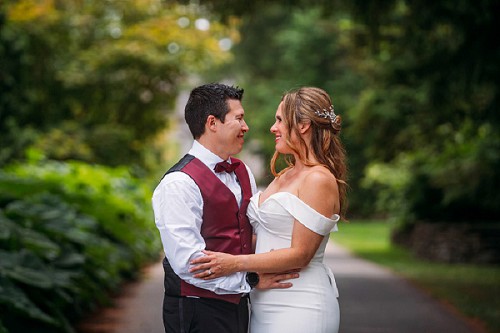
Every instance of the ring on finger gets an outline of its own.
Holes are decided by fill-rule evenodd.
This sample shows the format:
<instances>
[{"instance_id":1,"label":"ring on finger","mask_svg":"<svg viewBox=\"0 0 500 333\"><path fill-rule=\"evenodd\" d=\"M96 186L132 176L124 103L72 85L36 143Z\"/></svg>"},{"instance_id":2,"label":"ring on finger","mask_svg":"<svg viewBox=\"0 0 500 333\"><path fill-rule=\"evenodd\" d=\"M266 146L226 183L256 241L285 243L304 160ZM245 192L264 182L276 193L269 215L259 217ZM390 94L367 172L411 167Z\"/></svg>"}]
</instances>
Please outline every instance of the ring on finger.
<instances>
[{"instance_id":1,"label":"ring on finger","mask_svg":"<svg viewBox=\"0 0 500 333\"><path fill-rule=\"evenodd\" d=\"M212 275L213 274L211 270L212 269L208 269L208 275Z\"/></svg>"}]
</instances>

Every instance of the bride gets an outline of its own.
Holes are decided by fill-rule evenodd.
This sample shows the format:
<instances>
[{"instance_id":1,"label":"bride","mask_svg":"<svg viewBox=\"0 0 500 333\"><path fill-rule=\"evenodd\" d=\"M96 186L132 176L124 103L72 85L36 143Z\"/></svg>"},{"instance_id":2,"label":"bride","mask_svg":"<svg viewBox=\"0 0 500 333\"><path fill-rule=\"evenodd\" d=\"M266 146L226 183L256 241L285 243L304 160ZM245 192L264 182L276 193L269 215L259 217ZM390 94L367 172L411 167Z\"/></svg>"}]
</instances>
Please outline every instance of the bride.
<instances>
[{"instance_id":1,"label":"bride","mask_svg":"<svg viewBox=\"0 0 500 333\"><path fill-rule=\"evenodd\" d=\"M256 286L251 293L251 315L250 332L256 333L277 332L289 332L327 333L338 332L340 317L338 301L338 293L333 274L322 262L329 233L337 230L337 223L345 211L346 177L345 152L339 138L342 117L336 115L329 95L320 88L304 87L284 95L276 111L275 122L270 130L275 136L275 153L271 162L271 170L275 178L265 190L254 195L249 205L247 214L256 234L255 254L235 256L218 252L204 251L206 256L193 260L191 270L196 278L211 279L241 271L246 273L250 283ZM259 290L259 275L268 273L295 270L300 270L300 277L291 281L294 285L288 289ZM276 161L280 154L286 155L288 167L277 174Z\"/></svg>"}]
</instances>

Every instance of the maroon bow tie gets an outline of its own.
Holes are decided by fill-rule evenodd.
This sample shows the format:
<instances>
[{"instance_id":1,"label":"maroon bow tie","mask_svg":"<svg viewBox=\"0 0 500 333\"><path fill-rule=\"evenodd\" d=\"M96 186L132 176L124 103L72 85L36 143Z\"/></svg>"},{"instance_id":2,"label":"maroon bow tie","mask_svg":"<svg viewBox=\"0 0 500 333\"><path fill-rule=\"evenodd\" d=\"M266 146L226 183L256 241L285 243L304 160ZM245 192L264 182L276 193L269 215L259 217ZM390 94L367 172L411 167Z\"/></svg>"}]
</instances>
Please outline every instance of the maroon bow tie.
<instances>
[{"instance_id":1,"label":"maroon bow tie","mask_svg":"<svg viewBox=\"0 0 500 333\"><path fill-rule=\"evenodd\" d=\"M224 161L217 163L214 169L216 173L219 173L224 171L228 173L230 173L232 172L239 166L240 162L235 162L231 164L225 161Z\"/></svg>"}]
</instances>

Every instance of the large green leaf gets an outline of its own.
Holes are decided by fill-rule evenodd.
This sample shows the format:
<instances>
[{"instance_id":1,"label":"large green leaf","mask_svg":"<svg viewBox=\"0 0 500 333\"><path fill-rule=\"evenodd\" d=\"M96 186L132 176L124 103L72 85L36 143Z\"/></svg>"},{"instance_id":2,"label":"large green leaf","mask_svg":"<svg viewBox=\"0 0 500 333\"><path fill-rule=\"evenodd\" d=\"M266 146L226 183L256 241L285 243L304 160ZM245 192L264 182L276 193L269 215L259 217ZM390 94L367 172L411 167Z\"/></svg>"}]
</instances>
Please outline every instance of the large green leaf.
<instances>
[{"instance_id":1,"label":"large green leaf","mask_svg":"<svg viewBox=\"0 0 500 333\"><path fill-rule=\"evenodd\" d=\"M72 267L81 265L85 263L86 261L86 257L82 254L74 252L64 252L61 256L54 260L54 264L58 267Z\"/></svg>"},{"instance_id":2,"label":"large green leaf","mask_svg":"<svg viewBox=\"0 0 500 333\"><path fill-rule=\"evenodd\" d=\"M5 277L0 274L0 303L8 306L13 308L21 314L30 318L37 319L49 324L57 324L55 320L43 311L32 302L21 289L11 282L11 280Z\"/></svg>"},{"instance_id":3,"label":"large green leaf","mask_svg":"<svg viewBox=\"0 0 500 333\"><path fill-rule=\"evenodd\" d=\"M52 260L56 258L60 254L61 250L59 245L52 241L47 237L43 234L34 230L24 229L22 235L22 242L25 248L30 250L44 258L48 260Z\"/></svg>"},{"instance_id":4,"label":"large green leaf","mask_svg":"<svg viewBox=\"0 0 500 333\"><path fill-rule=\"evenodd\" d=\"M6 241L10 239L13 231L15 229L16 225L6 217L3 213L2 209L0 207L0 245L2 241Z\"/></svg>"},{"instance_id":5,"label":"large green leaf","mask_svg":"<svg viewBox=\"0 0 500 333\"><path fill-rule=\"evenodd\" d=\"M13 280L32 286L44 289L51 289L54 285L50 275L48 276L43 262L32 254L25 251L19 252L7 252L0 249L0 273L3 275L8 277Z\"/></svg>"}]
</instances>

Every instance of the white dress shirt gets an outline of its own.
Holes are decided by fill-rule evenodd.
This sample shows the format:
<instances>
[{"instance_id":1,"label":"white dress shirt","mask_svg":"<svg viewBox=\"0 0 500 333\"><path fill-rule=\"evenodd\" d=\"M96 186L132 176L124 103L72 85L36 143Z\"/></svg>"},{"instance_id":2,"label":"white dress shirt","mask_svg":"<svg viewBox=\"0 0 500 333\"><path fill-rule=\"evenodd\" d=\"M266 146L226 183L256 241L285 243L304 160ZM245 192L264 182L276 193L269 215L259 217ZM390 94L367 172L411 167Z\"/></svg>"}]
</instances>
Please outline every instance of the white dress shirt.
<instances>
[{"instance_id":1,"label":"white dress shirt","mask_svg":"<svg viewBox=\"0 0 500 333\"><path fill-rule=\"evenodd\" d=\"M240 272L227 276L205 281L201 279L193 278L193 273L188 272L190 260L204 255L201 251L207 247L200 233L202 223L203 201L200 190L192 178L183 172L178 171L167 174L156 188L153 194L152 201L156 225L159 230L165 254L174 272L183 280L198 287L210 290L218 294L248 293L251 289L245 280L246 272ZM200 144L198 141L194 141L192 147L188 153L196 157L202 162L232 191L240 205L242 198L241 189L234 172L229 174L225 172L215 173L214 168L217 163L223 160ZM253 194L257 192L255 180L249 168L247 167Z\"/></svg>"}]
</instances>

